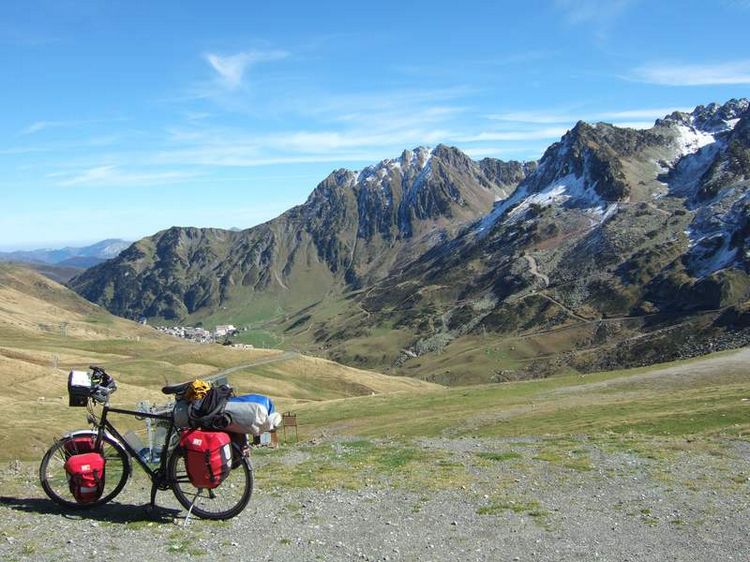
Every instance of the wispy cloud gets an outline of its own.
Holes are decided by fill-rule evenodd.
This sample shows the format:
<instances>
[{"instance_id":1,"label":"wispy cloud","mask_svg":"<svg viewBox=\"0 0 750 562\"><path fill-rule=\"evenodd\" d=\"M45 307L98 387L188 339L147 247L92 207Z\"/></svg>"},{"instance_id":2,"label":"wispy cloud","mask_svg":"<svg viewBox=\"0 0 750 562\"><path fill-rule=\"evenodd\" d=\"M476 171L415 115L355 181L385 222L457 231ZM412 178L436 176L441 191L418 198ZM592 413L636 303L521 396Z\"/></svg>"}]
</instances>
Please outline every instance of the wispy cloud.
<instances>
[{"instance_id":1,"label":"wispy cloud","mask_svg":"<svg viewBox=\"0 0 750 562\"><path fill-rule=\"evenodd\" d=\"M456 137L455 141L468 143L475 142L492 142L505 141L507 142L552 139L559 138L569 130L565 127L555 127L530 130L518 130L488 131L475 134Z\"/></svg>"},{"instance_id":2,"label":"wispy cloud","mask_svg":"<svg viewBox=\"0 0 750 562\"><path fill-rule=\"evenodd\" d=\"M587 24L592 23L596 24L609 23L623 13L628 7L634 3L634 0L555 0L555 4L558 9L562 11L568 23L575 24Z\"/></svg>"},{"instance_id":3,"label":"wispy cloud","mask_svg":"<svg viewBox=\"0 0 750 562\"><path fill-rule=\"evenodd\" d=\"M231 55L221 55L213 53L206 53L204 56L210 65L217 74L222 85L229 89L236 89L242 84L245 73L252 66L259 63L283 59L289 56L288 52L281 50L272 50L266 51L252 50L238 53Z\"/></svg>"},{"instance_id":4,"label":"wispy cloud","mask_svg":"<svg viewBox=\"0 0 750 562\"><path fill-rule=\"evenodd\" d=\"M655 63L644 65L635 69L627 78L636 81L660 85L673 86L735 85L742 84L750 84L750 59L746 59L714 64L679 64Z\"/></svg>"},{"instance_id":5,"label":"wispy cloud","mask_svg":"<svg viewBox=\"0 0 750 562\"><path fill-rule=\"evenodd\" d=\"M723 4L731 8L736 8L744 10L746 9L750 9L750 0L723 0Z\"/></svg>"},{"instance_id":6,"label":"wispy cloud","mask_svg":"<svg viewBox=\"0 0 750 562\"><path fill-rule=\"evenodd\" d=\"M91 119L63 120L39 120L32 123L18 132L22 135L30 135L52 129L71 128L82 127L97 124L119 122L126 121L126 119L121 117L111 117L113 118Z\"/></svg>"},{"instance_id":7,"label":"wispy cloud","mask_svg":"<svg viewBox=\"0 0 750 562\"><path fill-rule=\"evenodd\" d=\"M69 128L92 123L92 121L82 120L40 120L31 124L20 131L20 135L30 135L51 129Z\"/></svg>"},{"instance_id":8,"label":"wispy cloud","mask_svg":"<svg viewBox=\"0 0 750 562\"><path fill-rule=\"evenodd\" d=\"M660 108L646 108L612 111L589 111L581 110L574 112L520 111L486 115L487 119L494 121L513 123L521 123L534 125L541 124L572 124L580 120L592 122L605 121L624 127L642 128L649 127L653 124L653 120L664 117L676 110L689 111L693 108L658 107Z\"/></svg>"},{"instance_id":9,"label":"wispy cloud","mask_svg":"<svg viewBox=\"0 0 750 562\"><path fill-rule=\"evenodd\" d=\"M129 171L113 165L106 165L89 168L75 173L53 173L47 176L52 177L59 177L64 178L57 182L59 186L139 186L172 183L185 180L194 176L194 174L180 171L156 171L152 172L142 171Z\"/></svg>"}]
</instances>

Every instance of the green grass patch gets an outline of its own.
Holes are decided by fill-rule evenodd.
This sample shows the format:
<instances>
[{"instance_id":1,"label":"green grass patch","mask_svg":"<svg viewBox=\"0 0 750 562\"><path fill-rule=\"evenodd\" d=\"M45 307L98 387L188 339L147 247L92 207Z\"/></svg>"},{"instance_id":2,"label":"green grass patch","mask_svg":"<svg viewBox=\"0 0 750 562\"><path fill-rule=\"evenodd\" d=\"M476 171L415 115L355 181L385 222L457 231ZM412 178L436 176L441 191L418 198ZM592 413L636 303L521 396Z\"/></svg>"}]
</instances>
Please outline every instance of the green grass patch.
<instances>
[{"instance_id":1,"label":"green grass patch","mask_svg":"<svg viewBox=\"0 0 750 562\"><path fill-rule=\"evenodd\" d=\"M359 489L366 485L385 482L390 486L419 490L457 489L468 484L472 479L463 464L456 462L444 452L424 449L400 442L381 443L364 440L299 447L311 458L292 466L285 465L280 461L267 456L258 473L260 484L280 487L325 489Z\"/></svg>"},{"instance_id":2,"label":"green grass patch","mask_svg":"<svg viewBox=\"0 0 750 562\"><path fill-rule=\"evenodd\" d=\"M501 462L523 458L521 454L514 451L509 451L505 452L498 453L492 452L480 452L475 455L482 459L493 461L497 461Z\"/></svg>"},{"instance_id":3,"label":"green grass patch","mask_svg":"<svg viewBox=\"0 0 750 562\"><path fill-rule=\"evenodd\" d=\"M543 509L539 501L519 498L513 498L503 497L491 500L487 505L479 507L476 511L478 515L497 515L509 511L516 514L524 514L537 519L545 518L549 515L547 511Z\"/></svg>"}]
</instances>

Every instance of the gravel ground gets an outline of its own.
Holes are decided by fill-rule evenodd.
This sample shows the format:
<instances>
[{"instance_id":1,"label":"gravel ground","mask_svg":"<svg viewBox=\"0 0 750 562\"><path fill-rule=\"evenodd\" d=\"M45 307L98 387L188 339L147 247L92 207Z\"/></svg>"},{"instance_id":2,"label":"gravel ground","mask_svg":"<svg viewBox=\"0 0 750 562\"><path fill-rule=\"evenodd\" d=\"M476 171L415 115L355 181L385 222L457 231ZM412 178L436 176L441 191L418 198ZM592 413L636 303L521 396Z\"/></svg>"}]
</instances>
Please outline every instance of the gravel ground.
<instances>
[{"instance_id":1,"label":"gravel ground","mask_svg":"<svg viewBox=\"0 0 750 562\"><path fill-rule=\"evenodd\" d=\"M275 485L269 471L290 469L310 459L315 447L289 448L258 456L255 462L260 481L249 507L238 517L223 523L184 518L170 492L159 492L158 503L167 509L160 520L150 520L142 507L149 497L143 479L131 481L114 503L82 514L66 513L47 500L35 480L34 465L12 462L0 472L0 559L62 560L101 557L110 559L145 560L196 557L248 560L610 560L750 560L750 444L743 441L649 441L633 450L619 441L593 442L583 438L568 441L449 439L416 441L409 446L440 454L443 463L464 474L463 485L418 488L400 476L390 485L388 475L369 481L356 490L292 488Z\"/></svg>"}]
</instances>

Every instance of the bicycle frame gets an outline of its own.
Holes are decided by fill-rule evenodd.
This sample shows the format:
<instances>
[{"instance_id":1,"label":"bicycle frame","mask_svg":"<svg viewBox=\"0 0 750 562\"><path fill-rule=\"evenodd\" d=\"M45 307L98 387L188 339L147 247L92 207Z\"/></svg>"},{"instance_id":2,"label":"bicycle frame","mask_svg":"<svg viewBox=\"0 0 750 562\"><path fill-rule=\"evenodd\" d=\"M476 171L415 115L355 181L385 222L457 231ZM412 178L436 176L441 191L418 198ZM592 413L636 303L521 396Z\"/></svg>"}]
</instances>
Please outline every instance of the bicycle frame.
<instances>
[{"instance_id":1,"label":"bicycle frame","mask_svg":"<svg viewBox=\"0 0 750 562\"><path fill-rule=\"evenodd\" d=\"M115 437L131 457L135 459L140 466L149 476L152 482L151 499L151 507L155 506L156 493L158 489L167 490L172 483L167 482L167 464L169 456L169 446L176 429L170 414L156 414L111 407L105 403L97 425L96 449L100 448L105 430ZM169 428L166 435L158 468L152 468L127 441L108 419L110 413L126 415L142 418L147 418L165 421L169 422Z\"/></svg>"}]
</instances>

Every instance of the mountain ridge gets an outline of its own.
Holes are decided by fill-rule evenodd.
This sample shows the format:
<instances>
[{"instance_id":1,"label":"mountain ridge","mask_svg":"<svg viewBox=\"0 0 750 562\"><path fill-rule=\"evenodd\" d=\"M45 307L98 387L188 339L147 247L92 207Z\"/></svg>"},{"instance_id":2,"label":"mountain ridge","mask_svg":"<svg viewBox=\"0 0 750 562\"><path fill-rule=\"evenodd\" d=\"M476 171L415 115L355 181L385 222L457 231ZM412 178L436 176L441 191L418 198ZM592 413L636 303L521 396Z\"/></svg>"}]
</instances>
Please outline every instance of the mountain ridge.
<instances>
[{"instance_id":1,"label":"mountain ridge","mask_svg":"<svg viewBox=\"0 0 750 562\"><path fill-rule=\"evenodd\" d=\"M107 239L85 246L68 246L56 249L49 248L33 250L23 250L4 252L0 252L0 261L11 261L25 263L43 264L85 268L102 262L115 257L132 243L121 239Z\"/></svg>"},{"instance_id":2,"label":"mountain ridge","mask_svg":"<svg viewBox=\"0 0 750 562\"><path fill-rule=\"evenodd\" d=\"M343 169L335 170L314 189L306 202L261 225L239 232L218 229L172 228L135 243L110 264L90 270L72 281L72 286L84 296L106 306L119 314L135 317L141 314L176 319L206 306L217 306L236 287L248 287L253 291L288 289L293 276L312 270L329 286L318 297L334 286L356 289L369 280L386 276L391 269L407 263L426 249L453 235L459 227L488 211L497 197L512 189L514 178L521 178L531 166L520 163L485 160L484 166L474 162L456 149L440 145L431 151L422 147L403 153L399 159L388 159L358 172ZM170 295L153 295L153 300L141 307L133 307L140 299L137 288L127 277L146 273L145 288L156 287L160 279L170 279L170 268L175 268L196 282L187 284L173 283ZM155 265L155 275L149 275L147 265Z\"/></svg>"},{"instance_id":3,"label":"mountain ridge","mask_svg":"<svg viewBox=\"0 0 750 562\"><path fill-rule=\"evenodd\" d=\"M743 99L670 114L643 131L580 121L547 150L538 163L474 161L454 147L418 148L358 171L337 169L318 185L305 203L262 225L232 235L224 231L172 229L136 243L141 257L128 254L75 278L73 285L81 294L121 314L197 320L248 318L291 342L346 363L433 378L443 351L469 345L468 357L476 358L479 334L488 335L513 357L507 363L518 376L534 372L533 364L544 363L543 372L561 368L587 369L606 360L580 352L597 341L611 358L625 341L653 341L665 359L683 352L657 341L657 331L692 319L699 312L737 307L732 314L740 319L750 292L748 273L748 187L750 144L750 104ZM503 343L521 333L543 333L551 328L567 330L572 335L550 352L507 350ZM482 361L466 368L468 381L494 380L503 363ZM717 323L689 328L703 342L734 330ZM611 364L632 364L640 350ZM591 325L607 321L607 330Z\"/></svg>"}]
</instances>

